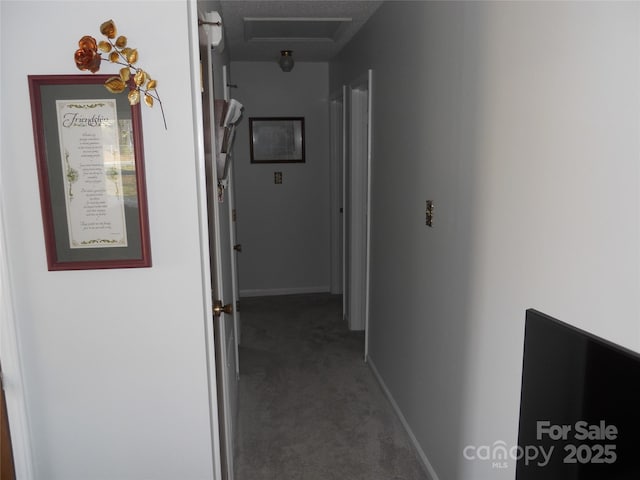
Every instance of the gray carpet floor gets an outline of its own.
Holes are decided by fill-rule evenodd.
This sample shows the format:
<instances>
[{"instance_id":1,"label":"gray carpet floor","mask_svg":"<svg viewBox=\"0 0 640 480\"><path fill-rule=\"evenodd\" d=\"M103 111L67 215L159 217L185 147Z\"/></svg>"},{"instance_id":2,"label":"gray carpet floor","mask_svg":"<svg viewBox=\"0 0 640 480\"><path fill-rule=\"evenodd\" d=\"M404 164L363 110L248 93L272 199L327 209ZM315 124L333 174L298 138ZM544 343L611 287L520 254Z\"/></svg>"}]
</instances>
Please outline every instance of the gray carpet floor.
<instances>
[{"instance_id":1,"label":"gray carpet floor","mask_svg":"<svg viewBox=\"0 0 640 480\"><path fill-rule=\"evenodd\" d=\"M317 294L273 297L242 298L241 303L242 332L240 354L239 412L237 435L236 480L427 480L402 426L372 373L363 360L364 336L362 332L350 332L341 315L342 297L333 295Z\"/></svg>"}]
</instances>

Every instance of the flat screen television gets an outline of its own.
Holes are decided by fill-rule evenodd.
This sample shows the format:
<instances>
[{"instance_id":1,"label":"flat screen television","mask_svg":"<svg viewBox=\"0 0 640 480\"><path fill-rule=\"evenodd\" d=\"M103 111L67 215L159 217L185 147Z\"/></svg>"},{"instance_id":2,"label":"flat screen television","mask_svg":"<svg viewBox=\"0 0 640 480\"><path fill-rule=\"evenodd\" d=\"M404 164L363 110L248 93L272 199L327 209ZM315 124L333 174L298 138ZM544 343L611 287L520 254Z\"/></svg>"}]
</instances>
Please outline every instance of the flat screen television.
<instances>
[{"instance_id":1,"label":"flat screen television","mask_svg":"<svg viewBox=\"0 0 640 480\"><path fill-rule=\"evenodd\" d=\"M640 480L640 355L532 309L526 311L526 317L516 475L516 480Z\"/></svg>"}]
</instances>

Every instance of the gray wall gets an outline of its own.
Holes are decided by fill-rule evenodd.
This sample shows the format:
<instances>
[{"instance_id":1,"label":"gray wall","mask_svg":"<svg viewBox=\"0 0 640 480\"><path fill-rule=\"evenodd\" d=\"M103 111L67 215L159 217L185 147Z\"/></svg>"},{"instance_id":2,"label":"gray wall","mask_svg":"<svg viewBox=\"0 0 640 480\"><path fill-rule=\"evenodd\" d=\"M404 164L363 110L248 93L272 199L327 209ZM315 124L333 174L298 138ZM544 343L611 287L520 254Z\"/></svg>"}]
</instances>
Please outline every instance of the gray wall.
<instances>
[{"instance_id":1,"label":"gray wall","mask_svg":"<svg viewBox=\"0 0 640 480\"><path fill-rule=\"evenodd\" d=\"M234 164L237 218L237 237L244 250L238 256L240 295L259 295L329 291L329 187L328 100L328 64L298 62L290 73L283 73L275 62L231 62L231 81L239 87L231 90L231 95L246 107L236 135L234 150ZM306 163L251 164L249 145L249 117L295 116L305 118ZM273 184L276 170L283 173L283 184Z\"/></svg>"},{"instance_id":2,"label":"gray wall","mask_svg":"<svg viewBox=\"0 0 640 480\"><path fill-rule=\"evenodd\" d=\"M639 184L640 132L639 7L638 3L438 2L386 2L330 66L330 93L372 68L374 72L373 101L372 233L370 357L439 479L513 479L515 461L505 469L493 469L491 461L464 459L465 445L516 444L525 308L534 307L628 347L640 351L639 298ZM424 223L426 199L435 200L435 226L429 229Z\"/></svg>"}]
</instances>

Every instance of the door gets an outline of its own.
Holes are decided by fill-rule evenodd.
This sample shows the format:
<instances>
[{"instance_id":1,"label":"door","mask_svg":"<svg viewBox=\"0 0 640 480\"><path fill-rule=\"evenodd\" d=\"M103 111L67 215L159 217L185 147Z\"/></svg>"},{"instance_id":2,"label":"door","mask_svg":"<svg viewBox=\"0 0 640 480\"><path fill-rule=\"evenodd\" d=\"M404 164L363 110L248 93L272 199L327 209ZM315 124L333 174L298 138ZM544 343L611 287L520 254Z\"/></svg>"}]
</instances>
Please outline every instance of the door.
<instances>
[{"instance_id":1,"label":"door","mask_svg":"<svg viewBox=\"0 0 640 480\"><path fill-rule=\"evenodd\" d=\"M227 196L228 200L228 208L230 221L230 245L232 246L231 255L232 296L234 311L235 355L236 377L239 378L239 353L238 346L241 342L241 327L240 318L238 277L237 260L237 254L242 251L241 244L238 243L236 232L236 218L235 193L235 182L233 160L231 160L228 170L227 186L228 190ZM229 73L226 65L222 65L224 100L228 102L230 99L230 84ZM227 155L232 156L233 152L231 150Z\"/></svg>"},{"instance_id":2,"label":"door","mask_svg":"<svg viewBox=\"0 0 640 480\"><path fill-rule=\"evenodd\" d=\"M236 357L233 351L235 347L235 328L233 322L233 311L231 265L230 222L227 191L221 184L221 171L218 167L216 152L220 150L216 140L216 113L221 114L215 107L213 82L213 68L221 68L212 64L211 46L207 30L202 25L198 30L200 63L198 72L192 72L201 77L202 140L205 182L206 186L206 219L208 230L205 235L208 239L209 248L208 255L210 266L211 301L213 305L211 320L213 324L213 346L215 361L209 363L215 367L215 375L210 376L217 382L211 388L215 398L211 403L217 410L219 439L213 443L219 447L222 479L234 480L234 444L237 395Z\"/></svg>"}]
</instances>

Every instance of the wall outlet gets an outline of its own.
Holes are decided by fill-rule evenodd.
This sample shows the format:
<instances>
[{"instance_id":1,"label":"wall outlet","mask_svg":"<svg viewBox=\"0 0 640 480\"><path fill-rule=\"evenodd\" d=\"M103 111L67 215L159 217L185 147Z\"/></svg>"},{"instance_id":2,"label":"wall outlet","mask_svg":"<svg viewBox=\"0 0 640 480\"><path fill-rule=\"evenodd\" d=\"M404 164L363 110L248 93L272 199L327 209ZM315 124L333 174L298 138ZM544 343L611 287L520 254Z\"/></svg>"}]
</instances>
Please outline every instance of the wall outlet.
<instances>
[{"instance_id":1,"label":"wall outlet","mask_svg":"<svg viewBox=\"0 0 640 480\"><path fill-rule=\"evenodd\" d=\"M277 184L282 184L282 172L274 172L274 183Z\"/></svg>"}]
</instances>

